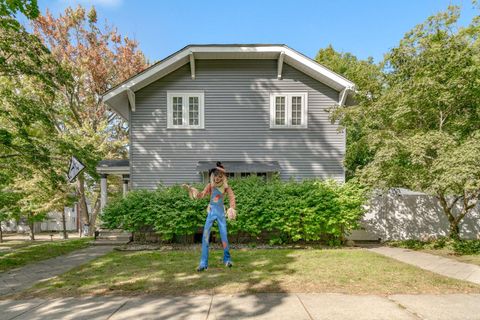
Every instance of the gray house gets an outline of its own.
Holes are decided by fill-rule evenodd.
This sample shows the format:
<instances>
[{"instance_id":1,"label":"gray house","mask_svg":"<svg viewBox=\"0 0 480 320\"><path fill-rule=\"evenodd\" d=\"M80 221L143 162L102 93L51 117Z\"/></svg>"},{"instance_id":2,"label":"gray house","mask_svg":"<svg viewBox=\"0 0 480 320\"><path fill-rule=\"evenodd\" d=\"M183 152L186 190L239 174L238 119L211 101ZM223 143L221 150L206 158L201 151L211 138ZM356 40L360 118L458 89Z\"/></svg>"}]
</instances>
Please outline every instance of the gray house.
<instances>
[{"instance_id":1,"label":"gray house","mask_svg":"<svg viewBox=\"0 0 480 320\"><path fill-rule=\"evenodd\" d=\"M222 161L231 176L259 175L268 177L275 172L279 173L282 179L329 178L344 181L344 169L342 162L345 152L345 132L330 121L326 109L335 105L344 105L354 87L353 83L298 52L284 45L189 45L108 91L103 97L106 104L130 123L130 153L128 162L104 161L96 169L103 175L102 186L105 191L107 174L120 174L124 176L125 187L151 189L161 183L168 185L185 182L203 182L209 168L217 161Z\"/></svg>"}]
</instances>

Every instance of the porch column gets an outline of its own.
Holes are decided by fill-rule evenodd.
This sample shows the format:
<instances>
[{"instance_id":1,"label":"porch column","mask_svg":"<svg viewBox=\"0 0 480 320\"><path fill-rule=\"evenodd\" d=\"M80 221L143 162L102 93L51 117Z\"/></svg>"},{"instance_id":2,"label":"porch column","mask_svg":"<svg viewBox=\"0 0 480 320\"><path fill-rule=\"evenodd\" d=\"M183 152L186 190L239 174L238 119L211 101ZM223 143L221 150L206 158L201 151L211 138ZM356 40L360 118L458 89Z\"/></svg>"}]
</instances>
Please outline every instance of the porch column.
<instances>
[{"instance_id":1,"label":"porch column","mask_svg":"<svg viewBox=\"0 0 480 320\"><path fill-rule=\"evenodd\" d=\"M123 176L122 174L123 184L123 197L125 197L128 192L129 186L128 187L129 181L129 176L128 174L124 174Z\"/></svg>"},{"instance_id":2,"label":"porch column","mask_svg":"<svg viewBox=\"0 0 480 320\"><path fill-rule=\"evenodd\" d=\"M107 174L101 174L100 189L101 189L100 202L100 206L101 212L102 212L107 203Z\"/></svg>"}]
</instances>

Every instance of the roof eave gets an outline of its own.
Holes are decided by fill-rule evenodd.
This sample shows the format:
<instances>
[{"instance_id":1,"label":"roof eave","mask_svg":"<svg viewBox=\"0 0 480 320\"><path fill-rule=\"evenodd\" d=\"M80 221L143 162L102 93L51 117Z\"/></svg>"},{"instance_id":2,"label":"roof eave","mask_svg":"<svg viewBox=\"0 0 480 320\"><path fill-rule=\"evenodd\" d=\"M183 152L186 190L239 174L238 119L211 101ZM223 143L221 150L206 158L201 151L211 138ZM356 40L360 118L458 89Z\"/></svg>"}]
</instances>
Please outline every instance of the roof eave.
<instances>
[{"instance_id":1,"label":"roof eave","mask_svg":"<svg viewBox=\"0 0 480 320\"><path fill-rule=\"evenodd\" d=\"M344 90L350 91L354 89L354 83L348 80L300 53L284 45L263 45L259 46L253 45L229 45L221 46L215 45L203 46L192 45L186 47L155 64L145 70L106 92L103 96L103 101L122 117L128 120L129 110L129 106L127 90L131 90L134 92L167 75L190 61L191 54L195 55L195 59L207 59L210 57L214 59L239 59L249 56L255 59L275 59L283 52L285 57L284 61L302 72L340 92Z\"/></svg>"}]
</instances>

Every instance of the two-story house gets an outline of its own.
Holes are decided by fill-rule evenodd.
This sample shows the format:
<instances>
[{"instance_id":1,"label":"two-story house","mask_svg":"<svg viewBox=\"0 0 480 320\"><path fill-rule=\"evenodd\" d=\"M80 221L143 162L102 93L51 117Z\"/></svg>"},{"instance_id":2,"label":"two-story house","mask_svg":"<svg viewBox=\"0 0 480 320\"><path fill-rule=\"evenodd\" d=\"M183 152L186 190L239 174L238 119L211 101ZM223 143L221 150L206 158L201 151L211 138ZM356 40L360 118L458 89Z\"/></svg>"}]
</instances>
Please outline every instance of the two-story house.
<instances>
[{"instance_id":1,"label":"two-story house","mask_svg":"<svg viewBox=\"0 0 480 320\"><path fill-rule=\"evenodd\" d=\"M328 109L335 105L345 105L354 87L352 82L285 45L189 45L115 87L104 94L104 103L128 121L130 132L130 152L128 161L102 161L97 169L103 175L102 186L106 187L106 174L124 174L126 191L129 184L133 189L142 188L151 189L162 183L167 185L186 182L200 182L206 177L206 173L216 161L222 161L231 176L255 175L268 176L277 171L282 179L329 178L344 181L344 168L342 163L345 152L345 132L329 119ZM104 189L104 204L107 198Z\"/></svg>"}]
</instances>

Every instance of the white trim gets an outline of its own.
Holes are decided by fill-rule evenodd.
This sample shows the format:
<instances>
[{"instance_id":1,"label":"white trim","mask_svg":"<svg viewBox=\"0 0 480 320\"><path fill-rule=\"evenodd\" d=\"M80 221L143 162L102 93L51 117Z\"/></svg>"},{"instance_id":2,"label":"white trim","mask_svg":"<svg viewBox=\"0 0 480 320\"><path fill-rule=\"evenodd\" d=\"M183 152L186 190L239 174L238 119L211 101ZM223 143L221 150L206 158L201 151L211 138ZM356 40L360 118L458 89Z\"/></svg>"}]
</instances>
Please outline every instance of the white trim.
<instances>
[{"instance_id":1,"label":"white trim","mask_svg":"<svg viewBox=\"0 0 480 320\"><path fill-rule=\"evenodd\" d=\"M344 106L346 99L348 95L349 88L346 88L340 92L339 97L339 106Z\"/></svg>"},{"instance_id":2,"label":"white trim","mask_svg":"<svg viewBox=\"0 0 480 320\"><path fill-rule=\"evenodd\" d=\"M167 91L167 129L204 129L204 92L195 90L189 91ZM199 124L194 126L188 124L189 120L189 104L188 102L190 97L198 97L199 119ZM182 97L182 125L173 125L173 97Z\"/></svg>"},{"instance_id":3,"label":"white trim","mask_svg":"<svg viewBox=\"0 0 480 320\"><path fill-rule=\"evenodd\" d=\"M282 74L283 64L285 53L286 52L282 51L279 56L277 66L277 79L280 80L282 79Z\"/></svg>"},{"instance_id":4,"label":"white trim","mask_svg":"<svg viewBox=\"0 0 480 320\"><path fill-rule=\"evenodd\" d=\"M270 128L275 129L279 128L284 129L303 129L308 128L308 92L276 92L270 94ZM275 122L276 111L275 108L275 103L276 97L285 97L285 109L286 125L276 125ZM301 125L292 125L292 97L296 97L298 96L302 97L301 111L302 111Z\"/></svg>"},{"instance_id":5,"label":"white trim","mask_svg":"<svg viewBox=\"0 0 480 320\"><path fill-rule=\"evenodd\" d=\"M132 90L128 89L127 90L127 94L130 107L133 113L136 109L135 104L135 94Z\"/></svg>"},{"instance_id":6,"label":"white trim","mask_svg":"<svg viewBox=\"0 0 480 320\"><path fill-rule=\"evenodd\" d=\"M153 66L145 71L134 76L129 79L103 96L103 101L107 102L117 96L120 97L108 105L118 112L117 109L122 104L121 100L127 98L120 95L129 89L135 92L182 66L189 62L193 56L194 60L203 59L279 59L279 54L284 53L282 63L287 63L312 77L318 81L322 82L340 92L346 88L353 89L355 84L307 57L286 46L281 45L265 46L258 45L232 46L207 46L189 46Z\"/></svg>"},{"instance_id":7,"label":"white trim","mask_svg":"<svg viewBox=\"0 0 480 320\"><path fill-rule=\"evenodd\" d=\"M195 60L193 52L190 52L189 57L190 62L191 76L192 80L195 80L196 75L195 74Z\"/></svg>"},{"instance_id":8,"label":"white trim","mask_svg":"<svg viewBox=\"0 0 480 320\"><path fill-rule=\"evenodd\" d=\"M96 167L96 169L97 173L102 174L130 174L130 167L125 166L115 167L106 167L98 166L100 167Z\"/></svg>"}]
</instances>

